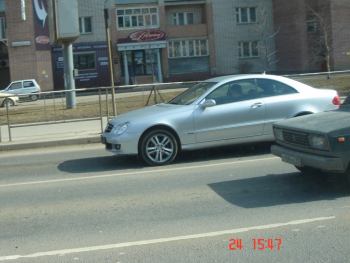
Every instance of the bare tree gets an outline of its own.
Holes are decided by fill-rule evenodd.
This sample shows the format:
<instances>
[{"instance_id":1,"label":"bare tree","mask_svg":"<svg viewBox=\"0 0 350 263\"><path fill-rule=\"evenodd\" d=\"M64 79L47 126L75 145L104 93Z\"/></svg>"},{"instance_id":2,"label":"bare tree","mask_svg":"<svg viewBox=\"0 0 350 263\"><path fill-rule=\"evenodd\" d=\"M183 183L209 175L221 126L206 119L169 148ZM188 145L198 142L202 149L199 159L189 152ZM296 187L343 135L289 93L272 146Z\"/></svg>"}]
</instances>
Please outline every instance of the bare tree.
<instances>
[{"instance_id":1,"label":"bare tree","mask_svg":"<svg viewBox=\"0 0 350 263\"><path fill-rule=\"evenodd\" d=\"M332 26L329 20L329 15L327 15L328 10L327 6L323 5L317 10L312 7L308 4L306 4L309 14L308 23L314 23L315 31L316 34L313 37L311 41L312 49L311 47L312 56L313 60L319 61L320 60L325 62L327 72L330 72L332 70L331 66L332 44L332 40L331 36L332 32Z\"/></svg>"},{"instance_id":2,"label":"bare tree","mask_svg":"<svg viewBox=\"0 0 350 263\"><path fill-rule=\"evenodd\" d=\"M277 50L275 46L275 41L276 37L280 31L279 26L277 29L273 29L273 23L268 19L272 16L270 15L265 8L261 8L259 14L259 22L256 27L257 32L259 36L259 44L258 42L259 53L262 58L264 65L265 71L270 71L278 61L277 54Z\"/></svg>"}]
</instances>

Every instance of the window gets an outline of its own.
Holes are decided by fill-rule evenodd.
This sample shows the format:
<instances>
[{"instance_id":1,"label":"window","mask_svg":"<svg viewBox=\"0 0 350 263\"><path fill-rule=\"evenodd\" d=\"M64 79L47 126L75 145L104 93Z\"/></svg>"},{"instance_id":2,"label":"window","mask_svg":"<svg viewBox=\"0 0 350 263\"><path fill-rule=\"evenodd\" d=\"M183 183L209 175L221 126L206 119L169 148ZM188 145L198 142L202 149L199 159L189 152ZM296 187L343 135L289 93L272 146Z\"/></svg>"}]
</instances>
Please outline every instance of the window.
<instances>
[{"instance_id":1,"label":"window","mask_svg":"<svg viewBox=\"0 0 350 263\"><path fill-rule=\"evenodd\" d=\"M22 83L20 82L15 82L14 84L13 82L9 88L9 90L17 90L22 88Z\"/></svg>"},{"instance_id":2,"label":"window","mask_svg":"<svg viewBox=\"0 0 350 263\"><path fill-rule=\"evenodd\" d=\"M6 22L4 17L0 17L0 39L6 39Z\"/></svg>"},{"instance_id":3,"label":"window","mask_svg":"<svg viewBox=\"0 0 350 263\"><path fill-rule=\"evenodd\" d=\"M224 84L216 89L211 93L207 97L207 99L214 99L217 105L242 101L254 99L260 97L263 92L261 88L256 85L255 79L248 79L244 80L236 81Z\"/></svg>"},{"instance_id":4,"label":"window","mask_svg":"<svg viewBox=\"0 0 350 263\"><path fill-rule=\"evenodd\" d=\"M31 81L24 81L23 84L24 88L26 88L35 87L34 83Z\"/></svg>"},{"instance_id":5,"label":"window","mask_svg":"<svg viewBox=\"0 0 350 263\"><path fill-rule=\"evenodd\" d=\"M90 17L80 17L79 20L79 26L80 34L88 34L92 33L92 18Z\"/></svg>"},{"instance_id":6,"label":"window","mask_svg":"<svg viewBox=\"0 0 350 263\"><path fill-rule=\"evenodd\" d=\"M144 28L154 28L159 27L158 8L152 8L154 7L150 8L138 8L118 9L116 10L117 20L117 24L119 29L123 29Z\"/></svg>"},{"instance_id":7,"label":"window","mask_svg":"<svg viewBox=\"0 0 350 263\"><path fill-rule=\"evenodd\" d=\"M96 65L96 56L95 52L91 53L80 53L74 54L74 68L78 69L79 70L91 70L95 69Z\"/></svg>"},{"instance_id":8,"label":"window","mask_svg":"<svg viewBox=\"0 0 350 263\"><path fill-rule=\"evenodd\" d=\"M318 31L318 25L316 21L314 20L308 20L307 22L306 20L307 32L310 33L314 33Z\"/></svg>"},{"instance_id":9,"label":"window","mask_svg":"<svg viewBox=\"0 0 350 263\"><path fill-rule=\"evenodd\" d=\"M257 79L257 84L263 91L264 97L285 95L297 93L297 91L293 88L281 82L269 79Z\"/></svg>"},{"instance_id":10,"label":"window","mask_svg":"<svg viewBox=\"0 0 350 263\"><path fill-rule=\"evenodd\" d=\"M239 24L245 24L252 23L256 23L257 21L256 7L238 7L240 8L236 8L236 22Z\"/></svg>"},{"instance_id":11,"label":"window","mask_svg":"<svg viewBox=\"0 0 350 263\"><path fill-rule=\"evenodd\" d=\"M258 45L258 41L248 41L246 42L239 42L238 46L239 58L251 58L258 57L259 55Z\"/></svg>"},{"instance_id":12,"label":"window","mask_svg":"<svg viewBox=\"0 0 350 263\"><path fill-rule=\"evenodd\" d=\"M180 12L176 13L173 13L172 16L172 25L189 25L194 24L194 14L191 12Z\"/></svg>"},{"instance_id":13,"label":"window","mask_svg":"<svg viewBox=\"0 0 350 263\"><path fill-rule=\"evenodd\" d=\"M208 46L208 41L205 39L195 39L193 40L170 40L168 44L168 54L169 58L190 57L208 56L209 55Z\"/></svg>"}]
</instances>

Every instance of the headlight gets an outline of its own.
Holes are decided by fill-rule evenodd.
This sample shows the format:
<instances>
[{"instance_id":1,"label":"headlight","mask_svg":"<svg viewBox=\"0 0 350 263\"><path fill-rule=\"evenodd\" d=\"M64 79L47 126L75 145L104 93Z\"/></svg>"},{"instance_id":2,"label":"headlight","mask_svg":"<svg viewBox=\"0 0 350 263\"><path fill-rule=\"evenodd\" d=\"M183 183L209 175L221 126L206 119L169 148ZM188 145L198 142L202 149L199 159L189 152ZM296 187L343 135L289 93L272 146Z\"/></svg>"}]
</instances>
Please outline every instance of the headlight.
<instances>
[{"instance_id":1,"label":"headlight","mask_svg":"<svg viewBox=\"0 0 350 263\"><path fill-rule=\"evenodd\" d=\"M125 133L128 128L129 124L129 122L125 122L127 123L123 123L116 126L112 129L111 133L115 135L119 135L118 136L123 134L124 133Z\"/></svg>"},{"instance_id":2,"label":"headlight","mask_svg":"<svg viewBox=\"0 0 350 263\"><path fill-rule=\"evenodd\" d=\"M322 150L327 150L328 148L328 142L325 136L319 135L310 135L309 138L309 142L311 147Z\"/></svg>"},{"instance_id":3,"label":"headlight","mask_svg":"<svg viewBox=\"0 0 350 263\"><path fill-rule=\"evenodd\" d=\"M284 141L282 140L284 140L283 133L282 129L278 128L274 128L274 135L276 140Z\"/></svg>"}]
</instances>

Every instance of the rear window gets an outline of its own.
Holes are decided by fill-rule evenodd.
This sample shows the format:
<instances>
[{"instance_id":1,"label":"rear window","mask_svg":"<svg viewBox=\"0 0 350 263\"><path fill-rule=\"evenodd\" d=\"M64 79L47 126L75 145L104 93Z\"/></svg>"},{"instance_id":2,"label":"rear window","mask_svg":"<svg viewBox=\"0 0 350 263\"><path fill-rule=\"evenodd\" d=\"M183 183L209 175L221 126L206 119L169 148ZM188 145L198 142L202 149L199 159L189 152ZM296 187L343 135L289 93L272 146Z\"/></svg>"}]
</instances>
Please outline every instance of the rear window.
<instances>
[{"instance_id":1,"label":"rear window","mask_svg":"<svg viewBox=\"0 0 350 263\"><path fill-rule=\"evenodd\" d=\"M33 82L31 81L25 81L23 85L25 89L26 88L33 87L35 86Z\"/></svg>"}]
</instances>

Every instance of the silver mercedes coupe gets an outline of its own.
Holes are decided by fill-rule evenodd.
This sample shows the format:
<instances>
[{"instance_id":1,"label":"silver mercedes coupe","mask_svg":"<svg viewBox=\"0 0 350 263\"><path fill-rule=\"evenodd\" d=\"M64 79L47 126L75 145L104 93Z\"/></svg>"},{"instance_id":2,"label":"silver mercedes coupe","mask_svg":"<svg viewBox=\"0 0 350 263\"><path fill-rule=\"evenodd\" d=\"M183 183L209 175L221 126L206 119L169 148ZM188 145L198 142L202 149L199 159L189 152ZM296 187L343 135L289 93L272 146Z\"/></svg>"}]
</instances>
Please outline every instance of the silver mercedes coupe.
<instances>
[{"instance_id":1,"label":"silver mercedes coupe","mask_svg":"<svg viewBox=\"0 0 350 263\"><path fill-rule=\"evenodd\" d=\"M119 155L137 155L149 165L162 165L172 162L180 151L235 144L260 142L265 141L274 141L272 124L280 120L318 112L336 109L341 104L337 92L333 90L317 89L288 78L274 75L236 75L213 78L194 85L167 103L163 103L136 110L117 116L110 121L101 137L102 142L107 150Z\"/></svg>"}]
</instances>

